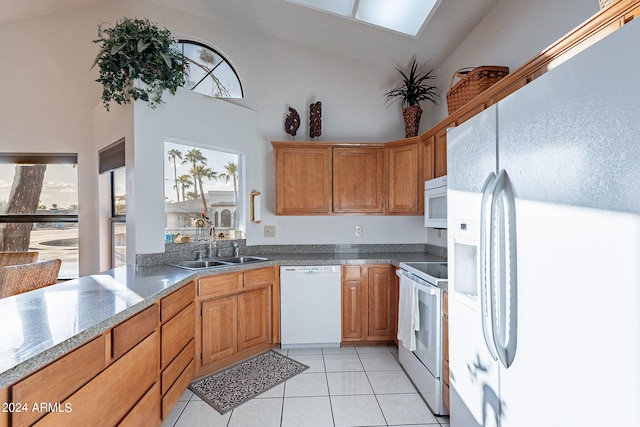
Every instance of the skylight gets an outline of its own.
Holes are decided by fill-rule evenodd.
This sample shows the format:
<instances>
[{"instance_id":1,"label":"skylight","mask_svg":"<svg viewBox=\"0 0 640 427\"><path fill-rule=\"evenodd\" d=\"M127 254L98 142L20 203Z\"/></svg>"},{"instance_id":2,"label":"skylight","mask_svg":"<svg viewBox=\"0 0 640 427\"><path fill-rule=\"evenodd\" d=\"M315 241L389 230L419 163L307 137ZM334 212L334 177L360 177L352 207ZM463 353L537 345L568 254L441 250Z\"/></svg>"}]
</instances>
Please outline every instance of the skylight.
<instances>
[{"instance_id":1,"label":"skylight","mask_svg":"<svg viewBox=\"0 0 640 427\"><path fill-rule=\"evenodd\" d=\"M357 21L363 22L407 35L416 37L425 24L435 11L441 0L313 0L288 0L288 1L348 18Z\"/></svg>"}]
</instances>

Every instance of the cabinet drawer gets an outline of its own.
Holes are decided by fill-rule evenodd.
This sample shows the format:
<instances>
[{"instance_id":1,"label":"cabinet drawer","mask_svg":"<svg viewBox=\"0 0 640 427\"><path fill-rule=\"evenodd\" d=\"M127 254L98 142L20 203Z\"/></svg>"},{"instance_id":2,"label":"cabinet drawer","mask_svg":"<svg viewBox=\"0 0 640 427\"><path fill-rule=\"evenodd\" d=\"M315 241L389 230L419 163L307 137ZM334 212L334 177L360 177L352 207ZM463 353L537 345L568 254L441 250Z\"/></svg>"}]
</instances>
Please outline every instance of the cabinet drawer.
<instances>
[{"instance_id":1,"label":"cabinet drawer","mask_svg":"<svg viewBox=\"0 0 640 427\"><path fill-rule=\"evenodd\" d=\"M195 362L193 359L189 365L188 365L168 391L162 398L162 420L166 419L175 404L191 382L195 375Z\"/></svg>"},{"instance_id":2,"label":"cabinet drawer","mask_svg":"<svg viewBox=\"0 0 640 427\"><path fill-rule=\"evenodd\" d=\"M195 294L195 283L191 282L180 289L174 292L161 300L161 322L165 322L176 314L194 300Z\"/></svg>"},{"instance_id":3,"label":"cabinet drawer","mask_svg":"<svg viewBox=\"0 0 640 427\"><path fill-rule=\"evenodd\" d=\"M163 370L178 354L195 335L195 304L193 302L161 327L161 366Z\"/></svg>"},{"instance_id":4,"label":"cabinet drawer","mask_svg":"<svg viewBox=\"0 0 640 427\"><path fill-rule=\"evenodd\" d=\"M195 339L192 339L187 345L164 370L161 375L161 393L164 395L171 386L176 380L180 374L189 364L194 359L195 351Z\"/></svg>"},{"instance_id":5,"label":"cabinet drawer","mask_svg":"<svg viewBox=\"0 0 640 427\"><path fill-rule=\"evenodd\" d=\"M342 280L345 281L351 280L356 281L360 281L362 274L362 265L343 265L342 272Z\"/></svg>"},{"instance_id":6,"label":"cabinet drawer","mask_svg":"<svg viewBox=\"0 0 640 427\"><path fill-rule=\"evenodd\" d=\"M13 395L12 402L27 402L32 403L37 402L56 403L61 402L89 381L104 369L107 363L106 348L106 336L100 336L59 359L23 380L13 386L12 391ZM46 414L44 413L30 412L15 412L12 416L14 426L29 425Z\"/></svg>"},{"instance_id":7,"label":"cabinet drawer","mask_svg":"<svg viewBox=\"0 0 640 427\"><path fill-rule=\"evenodd\" d=\"M155 304L113 328L112 333L112 354L114 359L118 358L128 351L150 334L157 326L158 320L158 306Z\"/></svg>"},{"instance_id":8,"label":"cabinet drawer","mask_svg":"<svg viewBox=\"0 0 640 427\"><path fill-rule=\"evenodd\" d=\"M42 426L85 426L114 425L128 413L153 384L157 378L158 355L158 333L154 332L122 357L67 399L61 404L61 408L70 408L69 412L50 412L35 425Z\"/></svg>"},{"instance_id":9,"label":"cabinet drawer","mask_svg":"<svg viewBox=\"0 0 640 427\"><path fill-rule=\"evenodd\" d=\"M231 274L225 274L203 278L198 280L198 295L202 297L214 297L228 295L237 293L241 291L243 283L243 275L240 273L233 273Z\"/></svg>"},{"instance_id":10,"label":"cabinet drawer","mask_svg":"<svg viewBox=\"0 0 640 427\"><path fill-rule=\"evenodd\" d=\"M161 421L161 410L160 406L161 402L160 395L158 391L158 386L156 383L126 416L119 425L119 427L144 427L156 425L160 425Z\"/></svg>"},{"instance_id":11,"label":"cabinet drawer","mask_svg":"<svg viewBox=\"0 0 640 427\"><path fill-rule=\"evenodd\" d=\"M267 267L254 270L245 271L244 288L250 287L267 285L273 283L276 279L276 271L274 267Z\"/></svg>"}]
</instances>

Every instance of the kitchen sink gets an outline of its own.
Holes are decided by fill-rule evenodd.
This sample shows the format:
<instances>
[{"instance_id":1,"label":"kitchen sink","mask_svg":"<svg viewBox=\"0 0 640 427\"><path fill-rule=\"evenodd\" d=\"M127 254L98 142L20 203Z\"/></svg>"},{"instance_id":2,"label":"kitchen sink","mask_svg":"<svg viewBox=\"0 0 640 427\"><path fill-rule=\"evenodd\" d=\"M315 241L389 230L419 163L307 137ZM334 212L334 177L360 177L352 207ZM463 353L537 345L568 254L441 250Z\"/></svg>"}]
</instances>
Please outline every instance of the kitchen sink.
<instances>
[{"instance_id":1,"label":"kitchen sink","mask_svg":"<svg viewBox=\"0 0 640 427\"><path fill-rule=\"evenodd\" d=\"M251 256L240 256L242 257L227 258L221 259L220 262L234 264L241 264L255 262L265 261L268 259L267 258Z\"/></svg>"},{"instance_id":2,"label":"kitchen sink","mask_svg":"<svg viewBox=\"0 0 640 427\"><path fill-rule=\"evenodd\" d=\"M190 270L198 270L221 267L227 267L235 265L264 261L268 260L268 258L251 256L243 256L239 257L220 259L208 259L189 261L183 261L175 263L169 265Z\"/></svg>"}]
</instances>

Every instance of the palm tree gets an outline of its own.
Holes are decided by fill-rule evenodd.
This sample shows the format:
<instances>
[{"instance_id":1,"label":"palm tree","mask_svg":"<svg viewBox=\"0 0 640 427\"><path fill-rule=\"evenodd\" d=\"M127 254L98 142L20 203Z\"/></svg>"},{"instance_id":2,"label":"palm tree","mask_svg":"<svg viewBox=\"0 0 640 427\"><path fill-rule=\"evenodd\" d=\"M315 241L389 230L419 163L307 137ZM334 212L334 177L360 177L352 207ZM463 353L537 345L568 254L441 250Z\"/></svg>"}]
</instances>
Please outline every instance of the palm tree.
<instances>
[{"instance_id":1,"label":"palm tree","mask_svg":"<svg viewBox=\"0 0 640 427\"><path fill-rule=\"evenodd\" d=\"M226 184L232 179L233 183L234 195L234 202L236 206L234 213L233 224L235 228L237 224L237 220L238 212L237 208L238 198L238 188L237 184L238 176L238 167L236 163L232 162L228 162L224 167L226 172L220 175L219 178L223 179Z\"/></svg>"},{"instance_id":2,"label":"palm tree","mask_svg":"<svg viewBox=\"0 0 640 427\"><path fill-rule=\"evenodd\" d=\"M174 184L175 182L174 188L176 189L177 201L178 203L180 200L180 194L178 186L177 170L176 163L176 159L178 159L182 160L182 154L180 150L176 149L170 149L167 154L169 161L173 161L174 177Z\"/></svg>"},{"instance_id":3,"label":"palm tree","mask_svg":"<svg viewBox=\"0 0 640 427\"><path fill-rule=\"evenodd\" d=\"M180 176L179 175L178 180L181 189L182 197L183 201L187 200L187 196L185 194L185 190L192 186L193 182L190 175L188 174L184 174Z\"/></svg>"},{"instance_id":4,"label":"palm tree","mask_svg":"<svg viewBox=\"0 0 640 427\"><path fill-rule=\"evenodd\" d=\"M194 179L198 184L203 205L203 211L206 216L208 211L204 192L203 183L203 179L214 180L218 180L218 174L210 168L204 165L197 165L188 172L194 177Z\"/></svg>"},{"instance_id":5,"label":"palm tree","mask_svg":"<svg viewBox=\"0 0 640 427\"><path fill-rule=\"evenodd\" d=\"M183 160L182 163L190 163L192 167L191 170L195 171L198 165L206 166L207 160L199 149L193 148L188 151ZM193 181L194 183L198 182L197 177L190 171L193 177ZM197 198L198 194L197 187L194 186L195 195Z\"/></svg>"}]
</instances>

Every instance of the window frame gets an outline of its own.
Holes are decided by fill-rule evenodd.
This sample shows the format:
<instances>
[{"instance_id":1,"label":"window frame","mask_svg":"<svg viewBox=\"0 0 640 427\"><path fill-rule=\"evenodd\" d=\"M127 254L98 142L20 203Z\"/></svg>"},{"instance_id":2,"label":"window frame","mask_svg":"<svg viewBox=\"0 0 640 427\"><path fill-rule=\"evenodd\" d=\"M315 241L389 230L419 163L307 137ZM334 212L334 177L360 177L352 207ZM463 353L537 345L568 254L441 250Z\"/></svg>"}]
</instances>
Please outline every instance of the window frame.
<instances>
[{"instance_id":1,"label":"window frame","mask_svg":"<svg viewBox=\"0 0 640 427\"><path fill-rule=\"evenodd\" d=\"M9 153L5 152L0 154L0 164L30 165L41 164L61 164L78 166L78 153ZM15 223L23 224L28 223L36 224L37 223L74 223L78 225L78 238L79 236L79 215L77 214L26 214L22 215L18 214L0 214L0 224ZM79 240L78 243L78 257L77 261L79 267L80 261L80 257ZM60 277L60 279L67 279L72 277ZM78 210L79 208L79 190L78 192ZM79 180L76 173L77 181Z\"/></svg>"},{"instance_id":2,"label":"window frame","mask_svg":"<svg viewBox=\"0 0 640 427\"><path fill-rule=\"evenodd\" d=\"M218 64L196 83L193 87L189 88L191 90L212 97L197 90L197 87L223 63L225 63L231 70L234 74L240 89L240 98L232 97L217 97L223 99L244 99L244 89L240 78L235 68L225 55L221 54L218 50L204 43L188 39L179 39L177 42L180 48L180 51L184 58L184 44L189 44L198 46L206 49L212 52L221 58L222 62Z\"/></svg>"}]
</instances>

